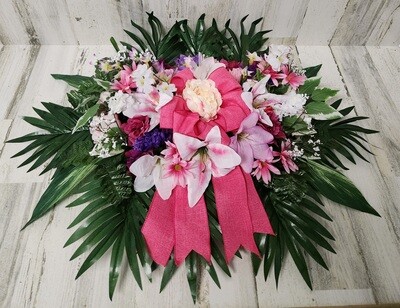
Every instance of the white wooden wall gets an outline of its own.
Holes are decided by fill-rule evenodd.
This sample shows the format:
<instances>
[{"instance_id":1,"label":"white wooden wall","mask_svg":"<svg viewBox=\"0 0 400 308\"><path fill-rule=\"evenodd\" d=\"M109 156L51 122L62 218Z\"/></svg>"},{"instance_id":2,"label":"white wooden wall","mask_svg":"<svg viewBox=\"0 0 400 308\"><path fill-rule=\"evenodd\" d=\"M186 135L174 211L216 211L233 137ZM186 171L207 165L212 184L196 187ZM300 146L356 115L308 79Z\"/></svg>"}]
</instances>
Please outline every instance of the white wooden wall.
<instances>
[{"instance_id":1,"label":"white wooden wall","mask_svg":"<svg viewBox=\"0 0 400 308\"><path fill-rule=\"evenodd\" d=\"M368 155L371 165L360 160L346 173L383 217L378 218L348 210L328 202L326 207L334 222L327 225L338 240L333 245L338 255L323 253L331 270L327 272L308 259L315 291L309 290L291 260L285 262L279 289L275 287L273 274L265 283L262 274L254 279L248 254L233 261L234 273L232 279L220 274L222 289L218 289L206 273L201 279L198 307L281 307L392 303L400 303L400 136L400 47L400 0L304 0L202 1L168 0L164 2L137 0L0 0L0 307L193 307L183 267L178 272L163 293L158 294L161 271L156 273L152 284L144 280L144 291L138 289L125 263L126 271L117 287L114 302L109 302L107 294L108 256L104 256L98 263L77 281L73 279L84 257L68 262L74 247L62 248L70 233L65 229L79 209L65 209L62 205L24 231L19 230L27 220L40 196L48 185L49 176L37 176L40 171L26 174L27 168L15 168L22 160L9 158L25 145L3 143L6 139L16 137L31 131L32 127L20 119L24 115L33 115L32 106L39 107L42 100L65 104L66 85L51 78L50 73L91 74L93 69L90 63L97 57L107 56L114 51L107 41L111 35L120 40L129 40L121 29L130 27L130 18L142 24L145 11L154 11L167 27L177 19L198 17L203 12L223 23L230 17L234 26L244 14L250 14L250 19L265 16L263 28L273 28L272 41L293 44L301 62L306 66L322 63L322 85L338 89L346 105L355 105L357 114L370 116L368 125L382 133L368 137L374 156Z\"/></svg>"},{"instance_id":2,"label":"white wooden wall","mask_svg":"<svg viewBox=\"0 0 400 308\"><path fill-rule=\"evenodd\" d=\"M146 12L153 11L168 27L178 19L187 18L194 20L204 12L209 20L214 16L223 25L227 19L232 19L232 25L238 25L239 20L248 13L251 19L264 17L263 28L274 29L270 36L276 40L306 45L386 45L397 46L400 42L400 0L231 0L86 0L0 0L0 42L4 45L43 44L84 45L89 44L98 45L107 44L111 35L121 40L129 39L121 29L130 29L130 18L143 25Z\"/></svg>"}]
</instances>

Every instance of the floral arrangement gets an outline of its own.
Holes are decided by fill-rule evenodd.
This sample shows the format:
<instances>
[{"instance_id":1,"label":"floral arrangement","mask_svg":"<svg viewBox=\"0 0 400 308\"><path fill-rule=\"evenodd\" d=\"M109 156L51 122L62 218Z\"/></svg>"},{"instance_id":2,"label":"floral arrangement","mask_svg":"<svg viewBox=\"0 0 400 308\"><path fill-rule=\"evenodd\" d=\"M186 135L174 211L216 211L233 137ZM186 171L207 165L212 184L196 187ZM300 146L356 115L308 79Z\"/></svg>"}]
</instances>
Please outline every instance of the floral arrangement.
<instances>
[{"instance_id":1,"label":"floral arrangement","mask_svg":"<svg viewBox=\"0 0 400 308\"><path fill-rule=\"evenodd\" d=\"M354 107L339 109L341 100L330 100L338 91L319 87L320 78L316 77L321 65L302 69L295 61L290 47L271 45L264 49L267 31L255 31L261 19L252 22L247 33L242 19L240 36L233 32L228 21L221 31L215 21L207 28L202 14L193 30L185 20L177 22L168 32L164 31L160 21L151 13L147 15L151 32L132 22L138 34L126 31L137 45L122 42L122 48L111 38L117 55L97 60L94 76L52 75L75 88L67 94L70 107L44 102L45 110L34 108L39 117L24 117L25 121L43 130L8 142L32 142L15 156L34 151L21 165L33 163L29 171L44 165L43 173L55 170L50 185L40 199L27 226L50 211L69 196L76 196L66 207L82 206L82 210L68 228L80 226L73 232L66 245L82 240L71 260L89 252L77 275L79 277L110 249L109 294L112 298L118 279L124 255L137 282L141 288L141 265L148 278L159 264L165 267L161 289L169 282L177 266L185 263L192 297L196 300L196 282L199 269L206 269L219 287L219 279L214 266L218 266L230 276L229 264L241 246L251 252L255 275L263 262L265 280L273 267L277 284L286 255L290 255L308 286L312 287L306 260L308 255L322 266L328 268L319 250L335 251L331 244L334 237L319 220L331 220L324 210L321 197L325 197L339 204L371 214L378 215L358 190L337 168L346 169L343 158L355 164L353 154L365 160L359 149L369 152L363 135L377 132L353 124L366 117L348 117Z\"/></svg>"}]
</instances>

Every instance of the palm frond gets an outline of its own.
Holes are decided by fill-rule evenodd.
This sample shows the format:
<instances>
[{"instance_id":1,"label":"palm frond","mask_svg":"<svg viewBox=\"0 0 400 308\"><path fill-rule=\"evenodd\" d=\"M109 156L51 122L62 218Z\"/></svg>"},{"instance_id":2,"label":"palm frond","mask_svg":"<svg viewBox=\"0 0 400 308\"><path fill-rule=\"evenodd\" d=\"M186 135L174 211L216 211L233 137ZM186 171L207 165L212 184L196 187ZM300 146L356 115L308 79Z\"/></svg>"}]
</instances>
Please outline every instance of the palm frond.
<instances>
[{"instance_id":1,"label":"palm frond","mask_svg":"<svg viewBox=\"0 0 400 308\"><path fill-rule=\"evenodd\" d=\"M318 249L324 249L333 252L335 252L329 241L334 239L330 232L314 218L314 214L320 216L326 219L330 219L323 209L323 206L318 197L314 197L314 190L310 184L304 179L302 175L295 174L276 177L269 187L257 182L255 183L258 191L270 218L271 223L276 235L272 236L259 235L256 239L260 252L264 258L264 276L266 280L270 271L274 267L276 283L278 285L281 270L285 257L289 253L303 278L311 289L312 285L308 267L304 257L309 254L318 264L327 269L327 266ZM252 256L254 274L257 274L262 261L256 256Z\"/></svg>"},{"instance_id":2,"label":"palm frond","mask_svg":"<svg viewBox=\"0 0 400 308\"><path fill-rule=\"evenodd\" d=\"M256 32L257 25L261 22L263 18L260 18L252 22L249 30L247 33L245 28L244 23L248 16L248 15L241 19L240 26L241 26L241 30L239 38L235 33L230 27L230 20L227 21L225 25L225 30L229 35L227 40L232 40L232 44L228 45L229 49L231 52L231 60L241 61L245 64L249 62L246 56L246 52L258 52L263 53L267 51L262 49L262 48L268 39L264 36L272 30L268 30L260 31Z\"/></svg>"},{"instance_id":3,"label":"palm frond","mask_svg":"<svg viewBox=\"0 0 400 308\"><path fill-rule=\"evenodd\" d=\"M157 59L164 60L169 63L180 54L185 53L184 43L180 40L180 23L176 22L169 30L168 32L165 31L160 20L152 13L148 13L148 21L151 28L151 33L133 21L131 21L132 26L141 34L139 35L125 29L125 31L139 47L143 51L150 49Z\"/></svg>"},{"instance_id":4,"label":"palm frond","mask_svg":"<svg viewBox=\"0 0 400 308\"><path fill-rule=\"evenodd\" d=\"M345 170L349 170L341 161L338 155L339 153L350 162L355 163L353 155L357 156L363 160L368 161L357 147L366 152L373 155L373 153L367 148L365 142L367 141L360 134L373 134L379 132L377 131L363 128L360 126L352 123L368 119L368 117L357 116L344 119L325 121L317 121L314 123L316 130L316 138L321 139L321 158L323 162L332 167L339 167ZM352 111L354 107L349 107L338 111L344 116L347 115ZM331 106L338 110L341 101L339 100L334 103Z\"/></svg>"},{"instance_id":5,"label":"palm frond","mask_svg":"<svg viewBox=\"0 0 400 308\"><path fill-rule=\"evenodd\" d=\"M71 245L79 240L84 239L72 256L71 260L85 253L90 251L77 274L77 278L92 266L108 249L112 250L110 262L109 283L109 294L111 299L115 290L120 273L121 264L125 255L130 268L139 286L142 287L138 261L139 259L144 267L153 266L146 255L144 242L139 230L144 220L151 199L145 194L133 194L131 177L127 175L122 154L102 160L96 166L95 174L73 192L82 194L66 207L73 207L86 204L81 212L69 226L71 228L80 224L67 241L65 246Z\"/></svg>"}]
</instances>

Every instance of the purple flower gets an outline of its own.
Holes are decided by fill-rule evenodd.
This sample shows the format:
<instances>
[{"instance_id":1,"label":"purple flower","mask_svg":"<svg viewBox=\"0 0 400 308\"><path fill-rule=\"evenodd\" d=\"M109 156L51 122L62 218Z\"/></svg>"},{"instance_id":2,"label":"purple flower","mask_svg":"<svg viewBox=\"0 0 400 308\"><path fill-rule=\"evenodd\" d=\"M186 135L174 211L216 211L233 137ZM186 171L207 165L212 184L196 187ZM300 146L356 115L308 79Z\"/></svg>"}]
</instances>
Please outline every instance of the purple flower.
<instances>
[{"instance_id":1,"label":"purple flower","mask_svg":"<svg viewBox=\"0 0 400 308\"><path fill-rule=\"evenodd\" d=\"M133 149L137 151L143 152L147 152L151 150L156 149L164 145L166 141L171 141L172 139L172 131L168 129L164 129L156 128L151 131L145 133L144 135L137 138L133 146Z\"/></svg>"},{"instance_id":2,"label":"purple flower","mask_svg":"<svg viewBox=\"0 0 400 308\"><path fill-rule=\"evenodd\" d=\"M197 55L193 56L181 55L175 60L176 66L177 66L179 71L185 69L185 68L189 68L193 69L198 66L199 62L199 56Z\"/></svg>"},{"instance_id":3,"label":"purple flower","mask_svg":"<svg viewBox=\"0 0 400 308\"><path fill-rule=\"evenodd\" d=\"M266 131L261 127L257 125L259 117L258 113L253 112L243 120L236 134L231 139L230 147L234 149L241 157L241 166L246 173L250 173L252 171L254 160L267 160L270 152L268 144L272 142L274 138L270 133Z\"/></svg>"}]
</instances>

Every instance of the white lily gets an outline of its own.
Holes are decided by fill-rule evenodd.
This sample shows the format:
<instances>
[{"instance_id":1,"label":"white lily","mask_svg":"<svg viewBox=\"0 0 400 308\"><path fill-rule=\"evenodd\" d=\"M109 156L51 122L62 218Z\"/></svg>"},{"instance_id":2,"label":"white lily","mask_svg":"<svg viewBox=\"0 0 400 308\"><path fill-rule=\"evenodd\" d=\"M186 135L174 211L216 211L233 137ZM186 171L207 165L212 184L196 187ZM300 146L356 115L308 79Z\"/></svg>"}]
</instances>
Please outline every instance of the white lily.
<instances>
[{"instance_id":1,"label":"white lily","mask_svg":"<svg viewBox=\"0 0 400 308\"><path fill-rule=\"evenodd\" d=\"M188 179L188 198L189 206L193 207L199 200L204 193L211 179L211 176L220 177L226 175L237 166L240 165L241 159L239 155L230 147L221 143L221 133L219 127L215 125L207 135L204 141L178 133L173 134L174 142L183 160L191 160L194 162L195 170L194 168L195 176Z\"/></svg>"}]
</instances>

